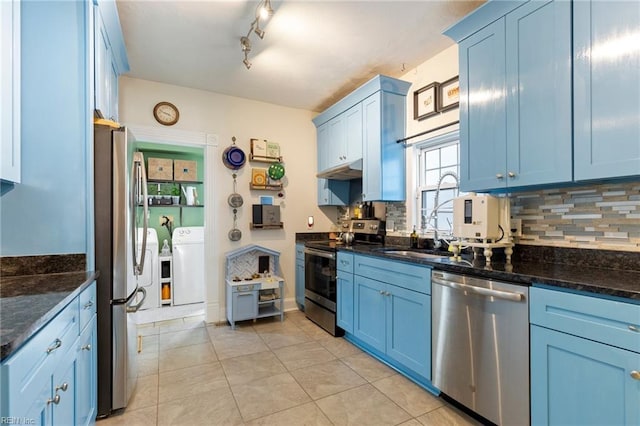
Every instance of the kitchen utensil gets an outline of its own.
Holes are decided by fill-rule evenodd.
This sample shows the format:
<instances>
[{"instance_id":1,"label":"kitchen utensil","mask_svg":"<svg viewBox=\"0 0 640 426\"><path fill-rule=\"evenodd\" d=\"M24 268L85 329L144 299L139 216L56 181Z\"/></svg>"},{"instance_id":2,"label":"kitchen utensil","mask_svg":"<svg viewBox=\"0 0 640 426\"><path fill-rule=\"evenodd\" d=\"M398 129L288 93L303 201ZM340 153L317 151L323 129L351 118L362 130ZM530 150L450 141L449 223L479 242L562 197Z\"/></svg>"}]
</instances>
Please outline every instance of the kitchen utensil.
<instances>
[{"instance_id":1,"label":"kitchen utensil","mask_svg":"<svg viewBox=\"0 0 640 426\"><path fill-rule=\"evenodd\" d=\"M346 245L350 245L353 243L354 239L354 233L352 232L347 232L342 234L342 240Z\"/></svg>"},{"instance_id":2,"label":"kitchen utensil","mask_svg":"<svg viewBox=\"0 0 640 426\"><path fill-rule=\"evenodd\" d=\"M231 207L236 208L241 207L243 204L243 200L242 196L238 193L237 192L237 182L236 180L237 176L234 172L233 177L233 192L228 198L228 203Z\"/></svg>"},{"instance_id":3,"label":"kitchen utensil","mask_svg":"<svg viewBox=\"0 0 640 426\"><path fill-rule=\"evenodd\" d=\"M268 170L268 174L271 179L276 180L280 180L285 175L285 171L284 166L280 163L274 163L269 166Z\"/></svg>"},{"instance_id":4,"label":"kitchen utensil","mask_svg":"<svg viewBox=\"0 0 640 426\"><path fill-rule=\"evenodd\" d=\"M233 210L234 218L234 220L233 229L230 230L228 234L228 238L232 241L238 241L241 239L242 235L241 231L237 228L237 210L235 207Z\"/></svg>"},{"instance_id":5,"label":"kitchen utensil","mask_svg":"<svg viewBox=\"0 0 640 426\"><path fill-rule=\"evenodd\" d=\"M244 152L239 148L235 144L236 140L235 135L232 139L232 145L228 147L223 151L222 156L222 160L224 165L228 168L232 170L237 170L243 167L246 161L246 156Z\"/></svg>"}]
</instances>

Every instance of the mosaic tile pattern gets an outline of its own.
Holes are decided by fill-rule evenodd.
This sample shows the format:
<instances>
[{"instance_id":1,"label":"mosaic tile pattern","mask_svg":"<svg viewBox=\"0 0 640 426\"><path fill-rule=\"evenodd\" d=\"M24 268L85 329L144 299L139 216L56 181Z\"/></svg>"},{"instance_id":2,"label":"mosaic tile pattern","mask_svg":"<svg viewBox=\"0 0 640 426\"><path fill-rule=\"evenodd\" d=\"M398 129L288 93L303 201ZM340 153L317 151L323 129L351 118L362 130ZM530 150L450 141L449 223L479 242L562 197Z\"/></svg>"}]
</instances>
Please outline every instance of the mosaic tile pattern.
<instances>
[{"instance_id":1,"label":"mosaic tile pattern","mask_svg":"<svg viewBox=\"0 0 640 426\"><path fill-rule=\"evenodd\" d=\"M253 250L236 257L230 264L230 269L227 273L227 276L232 278L235 277L246 278L250 277L255 273L259 273L264 271L258 271L259 265L259 256L270 255L260 250ZM274 256L269 256L269 270L272 274L276 273L276 268Z\"/></svg>"},{"instance_id":2,"label":"mosaic tile pattern","mask_svg":"<svg viewBox=\"0 0 640 426\"><path fill-rule=\"evenodd\" d=\"M386 205L386 221L390 221L390 220L394 222L393 230L396 232L408 231L407 228L407 221L406 202L387 202Z\"/></svg>"},{"instance_id":3,"label":"mosaic tile pattern","mask_svg":"<svg viewBox=\"0 0 640 426\"><path fill-rule=\"evenodd\" d=\"M631 251L640 251L640 182L631 182L544 190L511 194L511 217L522 220L522 236L517 243L561 247L569 247Z\"/></svg>"}]
</instances>

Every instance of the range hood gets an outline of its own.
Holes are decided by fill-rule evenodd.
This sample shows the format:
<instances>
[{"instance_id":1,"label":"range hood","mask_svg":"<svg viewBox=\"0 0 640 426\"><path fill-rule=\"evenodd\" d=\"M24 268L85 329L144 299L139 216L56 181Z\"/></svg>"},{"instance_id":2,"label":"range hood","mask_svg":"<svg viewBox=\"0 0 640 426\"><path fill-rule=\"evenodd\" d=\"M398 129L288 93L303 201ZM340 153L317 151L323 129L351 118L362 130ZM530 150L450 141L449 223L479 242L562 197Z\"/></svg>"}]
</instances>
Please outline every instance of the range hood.
<instances>
[{"instance_id":1,"label":"range hood","mask_svg":"<svg viewBox=\"0 0 640 426\"><path fill-rule=\"evenodd\" d=\"M348 180L360 178L362 177L362 159L360 159L350 163L337 166L317 174L317 178L331 179L336 180Z\"/></svg>"}]
</instances>

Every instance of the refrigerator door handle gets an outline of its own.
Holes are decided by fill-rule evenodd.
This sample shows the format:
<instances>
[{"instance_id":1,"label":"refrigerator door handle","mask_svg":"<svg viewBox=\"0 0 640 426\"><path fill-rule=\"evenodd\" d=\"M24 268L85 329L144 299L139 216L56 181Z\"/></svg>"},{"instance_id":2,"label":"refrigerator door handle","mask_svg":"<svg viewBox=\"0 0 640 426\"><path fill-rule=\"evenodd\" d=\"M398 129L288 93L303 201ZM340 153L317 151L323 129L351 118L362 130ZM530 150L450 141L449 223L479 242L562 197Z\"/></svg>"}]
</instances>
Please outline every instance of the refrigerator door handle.
<instances>
[{"instance_id":1,"label":"refrigerator door handle","mask_svg":"<svg viewBox=\"0 0 640 426\"><path fill-rule=\"evenodd\" d=\"M131 218L132 247L133 265L134 276L138 276L142 274L144 266L145 255L147 243L148 217L148 198L146 173L144 163L144 155L140 152L134 152L131 177L130 194ZM140 252L140 258L138 261L137 250L137 206L140 195L142 195L143 213L143 229L142 246Z\"/></svg>"},{"instance_id":2,"label":"refrigerator door handle","mask_svg":"<svg viewBox=\"0 0 640 426\"><path fill-rule=\"evenodd\" d=\"M126 312L129 313L134 313L138 311L140 309L144 302L146 298L147 294L146 289L143 287L139 287L136 292L136 294L141 292L142 294L142 300L138 303L134 305L130 305L126 307Z\"/></svg>"}]
</instances>

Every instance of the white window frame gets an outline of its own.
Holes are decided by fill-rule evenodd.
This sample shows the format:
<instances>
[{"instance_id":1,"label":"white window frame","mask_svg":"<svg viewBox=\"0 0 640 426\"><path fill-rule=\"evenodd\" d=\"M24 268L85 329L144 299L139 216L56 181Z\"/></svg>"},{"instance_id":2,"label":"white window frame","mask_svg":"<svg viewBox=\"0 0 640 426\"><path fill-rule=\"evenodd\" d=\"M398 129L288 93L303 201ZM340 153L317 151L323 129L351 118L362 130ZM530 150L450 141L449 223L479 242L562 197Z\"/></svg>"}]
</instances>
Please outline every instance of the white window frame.
<instances>
[{"instance_id":1,"label":"white window frame","mask_svg":"<svg viewBox=\"0 0 640 426\"><path fill-rule=\"evenodd\" d=\"M460 138L459 129L458 129L423 140L412 145L412 156L407 160L411 163L413 171L412 175L413 185L407 200L411 200L412 205L407 205L407 212L411 212L411 218L407 217L407 221L408 227L407 232L411 232L414 226L419 233L424 236L432 236L434 233L432 227L427 226L427 229L422 229L422 192L425 190L434 190L435 188L423 185L421 181L421 176L424 171L423 160L424 162L423 151L432 148L441 148L458 143L458 152L457 175L460 176L460 171L459 146ZM458 186L452 185L445 185L440 189L450 189L454 188L458 189ZM439 232L441 235L446 228L439 223ZM446 206L450 210L453 206Z\"/></svg>"}]
</instances>

